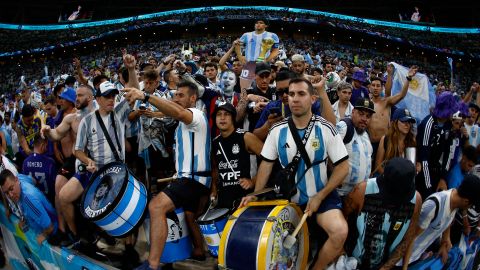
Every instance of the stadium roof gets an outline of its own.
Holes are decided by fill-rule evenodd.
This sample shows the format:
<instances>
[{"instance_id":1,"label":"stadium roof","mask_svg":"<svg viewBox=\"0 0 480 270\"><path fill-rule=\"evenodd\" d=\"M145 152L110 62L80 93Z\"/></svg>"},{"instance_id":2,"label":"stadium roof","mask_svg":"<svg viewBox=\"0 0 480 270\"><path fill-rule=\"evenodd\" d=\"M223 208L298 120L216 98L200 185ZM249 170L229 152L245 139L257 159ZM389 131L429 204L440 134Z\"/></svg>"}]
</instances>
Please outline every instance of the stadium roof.
<instances>
[{"instance_id":1,"label":"stadium roof","mask_svg":"<svg viewBox=\"0 0 480 270\"><path fill-rule=\"evenodd\" d=\"M262 5L303 8L330 12L367 18L391 21L398 21L400 5L423 5L431 9L438 26L465 27L480 27L480 9L475 1L459 0L454 2L434 1L416 1L394 0L389 1L377 0L298 0L269 1L265 0L248 1L240 0L211 0L207 2L194 0L186 1L146 0L106 0L102 1L94 0L23 0L19 1L0 1L0 22L15 24L57 24L60 14L71 14L80 4L84 11L91 11L92 20L103 20L151 13L182 8L206 6L229 5Z\"/></svg>"}]
</instances>

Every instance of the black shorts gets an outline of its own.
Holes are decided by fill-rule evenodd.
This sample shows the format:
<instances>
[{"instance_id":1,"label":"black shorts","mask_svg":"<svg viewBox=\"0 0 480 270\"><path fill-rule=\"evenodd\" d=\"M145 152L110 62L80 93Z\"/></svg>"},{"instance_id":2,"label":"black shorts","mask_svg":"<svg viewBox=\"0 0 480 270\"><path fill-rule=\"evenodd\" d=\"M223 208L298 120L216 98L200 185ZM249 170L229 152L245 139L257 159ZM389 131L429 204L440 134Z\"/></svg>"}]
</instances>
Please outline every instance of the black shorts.
<instances>
[{"instance_id":1,"label":"black shorts","mask_svg":"<svg viewBox=\"0 0 480 270\"><path fill-rule=\"evenodd\" d=\"M64 162L62 166L59 170L58 174L63 176L69 179L74 176L76 169L75 170L75 165L76 157L72 155L72 156L69 157L64 159Z\"/></svg>"},{"instance_id":2,"label":"black shorts","mask_svg":"<svg viewBox=\"0 0 480 270\"><path fill-rule=\"evenodd\" d=\"M161 191L164 193L172 200L176 208L182 207L186 211L196 212L198 210L199 204L201 198L208 195L210 191L207 187L200 183L194 180L186 178L182 178L172 182L164 189Z\"/></svg>"},{"instance_id":3,"label":"black shorts","mask_svg":"<svg viewBox=\"0 0 480 270\"><path fill-rule=\"evenodd\" d=\"M335 209L342 210L342 200L337 191L338 190L334 190L324 198L319 207L315 213L316 214L321 214L330 210ZM306 204L301 206L302 211L306 208Z\"/></svg>"}]
</instances>

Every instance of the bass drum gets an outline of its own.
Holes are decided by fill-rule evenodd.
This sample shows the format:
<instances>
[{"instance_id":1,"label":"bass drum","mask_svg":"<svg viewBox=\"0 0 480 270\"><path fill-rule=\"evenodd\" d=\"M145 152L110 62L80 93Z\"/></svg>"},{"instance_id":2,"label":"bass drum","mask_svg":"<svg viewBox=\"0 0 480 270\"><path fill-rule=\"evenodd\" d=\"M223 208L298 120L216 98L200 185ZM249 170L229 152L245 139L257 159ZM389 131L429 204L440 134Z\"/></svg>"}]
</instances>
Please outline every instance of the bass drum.
<instances>
[{"instance_id":1,"label":"bass drum","mask_svg":"<svg viewBox=\"0 0 480 270\"><path fill-rule=\"evenodd\" d=\"M274 200L276 201L254 202L250 203L245 207L238 209L229 219L224 229L220 243L218 260L220 269L247 270L288 269L306 269L309 249L309 240L308 227L305 222L297 236L297 241L291 249L284 249L283 244L284 240L289 234L293 233L303 214L299 207L290 203L286 200Z\"/></svg>"},{"instance_id":2,"label":"bass drum","mask_svg":"<svg viewBox=\"0 0 480 270\"><path fill-rule=\"evenodd\" d=\"M115 237L123 237L140 224L143 218L147 204L147 191L145 187L131 172L124 163L118 162L113 162L104 166L99 170L93 174L87 187L82 197L80 211L85 218L93 222L108 234Z\"/></svg>"}]
</instances>

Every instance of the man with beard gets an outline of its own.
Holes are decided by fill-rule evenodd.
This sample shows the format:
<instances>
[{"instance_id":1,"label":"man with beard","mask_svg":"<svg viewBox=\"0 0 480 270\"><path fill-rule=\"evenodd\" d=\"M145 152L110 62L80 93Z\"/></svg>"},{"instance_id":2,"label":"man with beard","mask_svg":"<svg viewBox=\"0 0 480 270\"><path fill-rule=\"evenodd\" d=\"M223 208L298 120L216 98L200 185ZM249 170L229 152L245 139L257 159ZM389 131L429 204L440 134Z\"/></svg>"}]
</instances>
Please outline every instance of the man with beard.
<instances>
[{"instance_id":1,"label":"man with beard","mask_svg":"<svg viewBox=\"0 0 480 270\"><path fill-rule=\"evenodd\" d=\"M367 130L372 115L376 113L373 102L367 98L357 99L352 112L351 118L346 118L338 122L336 126L338 131L342 138L348 153L349 158L348 160L350 167L348 175L344 179L343 184L338 189L340 196L346 196L352 189L358 183L368 179L371 171L371 164L372 148Z\"/></svg>"},{"instance_id":2,"label":"man with beard","mask_svg":"<svg viewBox=\"0 0 480 270\"><path fill-rule=\"evenodd\" d=\"M293 135L297 131L300 140L305 141L305 151L312 165L307 167L306 163L301 157L295 176L295 193L290 200L305 208L305 212L315 220L317 224L327 232L328 239L318 253L318 258L311 269L319 270L324 269L342 252L344 242L347 236L347 224L341 212L342 204L336 189L348 173L348 155L342 140L334 126L321 117L312 114L311 107L315 100L315 93L313 85L307 80L302 77L289 81L289 103L292 113L292 117L278 123L271 128L261 153L262 159L258 172L254 191L260 191L265 187L269 176L272 172L274 161L278 158L284 168L294 159L298 149ZM327 166L325 161L328 157L335 166L329 178L327 174ZM256 200L256 196L248 196L243 198L240 207L246 206L248 202Z\"/></svg>"},{"instance_id":3,"label":"man with beard","mask_svg":"<svg viewBox=\"0 0 480 270\"><path fill-rule=\"evenodd\" d=\"M42 135L53 141L60 141L65 138L67 138L69 143L62 144L63 149L67 148L72 154L74 145L73 142L75 142L79 124L82 119L88 114L93 111L93 88L87 85L82 85L78 87L76 97L75 106L78 110L77 112L66 115L61 123L54 129L47 125L43 126L41 131ZM67 175L60 173L55 180L55 208L60 209L59 192L71 177L72 178L75 173L76 168L75 167L76 159L73 153L71 157L72 161L70 171ZM59 225L59 229L63 232L65 232L65 223L61 211L58 211Z\"/></svg>"},{"instance_id":4,"label":"man with beard","mask_svg":"<svg viewBox=\"0 0 480 270\"><path fill-rule=\"evenodd\" d=\"M373 148L373 155L372 159L374 162L380 139L387 133L390 121L390 116L391 108L405 97L409 89L410 82L415 75L418 69L418 66L412 66L409 70L406 80L401 91L397 94L393 96L383 97L381 96L382 88L382 79L378 77L372 77L369 88L376 113L372 117L371 121L368 127L368 131ZM388 73L392 74L393 65L389 65L387 69Z\"/></svg>"},{"instance_id":5,"label":"man with beard","mask_svg":"<svg viewBox=\"0 0 480 270\"><path fill-rule=\"evenodd\" d=\"M150 233L150 250L148 259L137 269L159 269L160 260L165 244L168 232L166 215L181 207L185 210L185 215L193 241L195 247L192 253L192 257L200 259L205 258L202 237L198 226L194 221L199 216L208 197L211 181L210 147L211 143L207 118L203 112L195 108L196 101L198 96L198 88L196 84L189 81L178 83L178 88L172 101L152 96L137 89L125 89L125 96L131 104L137 100L148 101L165 115L170 116L179 121L175 136L176 142L175 154L176 153L175 167L179 178L172 182L150 201L149 208L151 228Z\"/></svg>"}]
</instances>

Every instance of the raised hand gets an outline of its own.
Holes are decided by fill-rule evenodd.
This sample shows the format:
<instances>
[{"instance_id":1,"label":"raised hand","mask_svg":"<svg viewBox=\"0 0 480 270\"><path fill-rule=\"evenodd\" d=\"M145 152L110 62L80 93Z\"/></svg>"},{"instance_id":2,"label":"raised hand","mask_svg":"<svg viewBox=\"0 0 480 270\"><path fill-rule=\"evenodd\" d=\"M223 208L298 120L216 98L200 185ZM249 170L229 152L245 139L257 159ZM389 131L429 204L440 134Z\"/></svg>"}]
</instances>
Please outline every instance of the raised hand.
<instances>
[{"instance_id":1,"label":"raised hand","mask_svg":"<svg viewBox=\"0 0 480 270\"><path fill-rule=\"evenodd\" d=\"M129 54L125 54L124 56L123 54L123 60L124 64L127 69L134 69L136 65L136 62L135 57Z\"/></svg>"}]
</instances>

